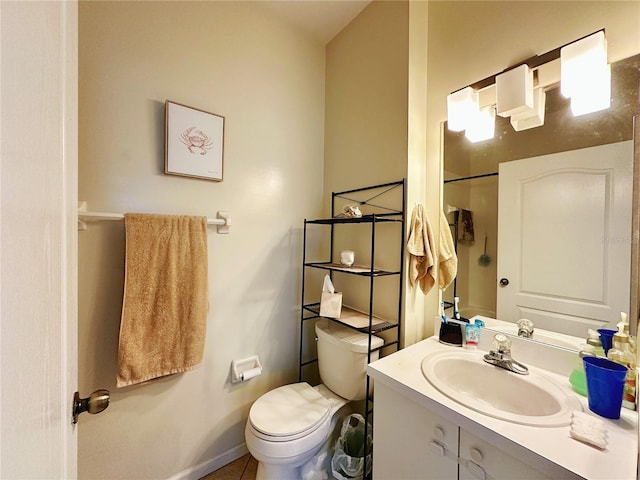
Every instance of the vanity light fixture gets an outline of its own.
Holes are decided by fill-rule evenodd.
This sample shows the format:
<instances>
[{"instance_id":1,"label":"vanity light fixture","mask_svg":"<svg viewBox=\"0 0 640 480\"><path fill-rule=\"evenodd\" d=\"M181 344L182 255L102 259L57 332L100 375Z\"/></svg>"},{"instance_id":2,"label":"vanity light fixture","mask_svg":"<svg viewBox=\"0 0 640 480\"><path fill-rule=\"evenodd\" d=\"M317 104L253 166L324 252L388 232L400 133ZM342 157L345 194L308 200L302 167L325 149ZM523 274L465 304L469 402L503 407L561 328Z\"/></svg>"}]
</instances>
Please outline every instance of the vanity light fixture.
<instances>
[{"instance_id":1,"label":"vanity light fixture","mask_svg":"<svg viewBox=\"0 0 640 480\"><path fill-rule=\"evenodd\" d=\"M454 131L464 131L479 113L479 99L478 92L469 86L458 91L451 93L447 98L448 122L448 129Z\"/></svg>"},{"instance_id":2,"label":"vanity light fixture","mask_svg":"<svg viewBox=\"0 0 640 480\"><path fill-rule=\"evenodd\" d=\"M466 126L465 135L470 141L474 143L485 140L491 139L494 137L495 127L495 121L496 111L494 105L489 105L479 109L470 117L472 121Z\"/></svg>"},{"instance_id":3,"label":"vanity light fixture","mask_svg":"<svg viewBox=\"0 0 640 480\"><path fill-rule=\"evenodd\" d=\"M525 114L534 110L534 71L526 63L514 68L496 76L496 106L497 114L502 117L509 117L519 114Z\"/></svg>"},{"instance_id":4,"label":"vanity light fixture","mask_svg":"<svg viewBox=\"0 0 640 480\"><path fill-rule=\"evenodd\" d=\"M465 135L472 143L492 138L496 113L503 117L509 117L514 130L520 131L544 125L546 90L560 85L561 93L571 100L571 109L574 116L582 115L610 107L611 85L611 71L607 59L607 46L604 29L544 54L533 57L496 75L484 79L447 96L448 118L448 129L454 131L465 131Z\"/></svg>"},{"instance_id":5,"label":"vanity light fixture","mask_svg":"<svg viewBox=\"0 0 640 480\"><path fill-rule=\"evenodd\" d=\"M541 88L535 88L533 91L533 108L511 116L510 122L515 131L520 131L544 125L545 108L546 102L546 92Z\"/></svg>"},{"instance_id":6,"label":"vanity light fixture","mask_svg":"<svg viewBox=\"0 0 640 480\"><path fill-rule=\"evenodd\" d=\"M503 117L511 117L510 121L515 131L519 131L544 125L544 117L546 98L546 93L539 87L534 89L534 70L525 63L496 76L496 104L497 114Z\"/></svg>"},{"instance_id":7,"label":"vanity light fixture","mask_svg":"<svg viewBox=\"0 0 640 480\"><path fill-rule=\"evenodd\" d=\"M572 113L576 116L605 109L610 106L611 84L611 77L610 66L607 60L607 41L603 31L599 31L587 37L561 48L561 92L563 96L571 99L571 105Z\"/></svg>"}]
</instances>

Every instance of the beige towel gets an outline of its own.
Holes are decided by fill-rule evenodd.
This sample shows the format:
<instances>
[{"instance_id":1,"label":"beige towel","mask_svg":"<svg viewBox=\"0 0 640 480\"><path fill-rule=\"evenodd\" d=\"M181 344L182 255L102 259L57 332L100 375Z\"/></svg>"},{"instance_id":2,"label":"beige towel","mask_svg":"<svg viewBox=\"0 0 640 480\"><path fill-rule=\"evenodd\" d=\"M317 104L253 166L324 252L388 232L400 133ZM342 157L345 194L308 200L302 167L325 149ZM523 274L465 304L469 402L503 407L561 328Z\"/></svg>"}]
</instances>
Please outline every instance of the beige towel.
<instances>
[{"instance_id":1,"label":"beige towel","mask_svg":"<svg viewBox=\"0 0 640 480\"><path fill-rule=\"evenodd\" d=\"M139 214L125 214L126 242L126 263L124 293L119 341L117 388L139 383L163 376L195 369L203 358L208 303L207 296L207 230L206 217L197 217Z\"/></svg>"},{"instance_id":2,"label":"beige towel","mask_svg":"<svg viewBox=\"0 0 640 480\"><path fill-rule=\"evenodd\" d=\"M409 254L409 280L412 287L418 282L424 294L428 293L435 283L434 262L435 256L434 249L435 247L430 225L426 216L422 204L417 204L412 211L409 236L407 243L407 250Z\"/></svg>"},{"instance_id":3,"label":"beige towel","mask_svg":"<svg viewBox=\"0 0 640 480\"><path fill-rule=\"evenodd\" d=\"M443 290L447 288L453 281L457 273L457 267L458 261L450 228L444 212L440 211L440 230L439 253L438 261L439 265L438 271L439 279L439 288Z\"/></svg>"}]
</instances>

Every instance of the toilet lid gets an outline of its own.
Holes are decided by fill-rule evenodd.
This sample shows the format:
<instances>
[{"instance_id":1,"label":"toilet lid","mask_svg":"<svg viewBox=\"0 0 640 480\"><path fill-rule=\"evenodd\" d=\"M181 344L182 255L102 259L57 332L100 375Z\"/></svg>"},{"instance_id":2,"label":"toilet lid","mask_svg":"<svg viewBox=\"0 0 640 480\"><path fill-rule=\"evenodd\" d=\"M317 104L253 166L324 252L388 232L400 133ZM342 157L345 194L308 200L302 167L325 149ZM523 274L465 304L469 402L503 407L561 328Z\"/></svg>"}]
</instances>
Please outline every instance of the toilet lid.
<instances>
[{"instance_id":1,"label":"toilet lid","mask_svg":"<svg viewBox=\"0 0 640 480\"><path fill-rule=\"evenodd\" d=\"M326 420L329 415L332 402L320 394L307 383L303 382L277 388L263 395L252 405L249 415L249 419L253 427L263 434L275 437L288 437L314 430Z\"/></svg>"}]
</instances>

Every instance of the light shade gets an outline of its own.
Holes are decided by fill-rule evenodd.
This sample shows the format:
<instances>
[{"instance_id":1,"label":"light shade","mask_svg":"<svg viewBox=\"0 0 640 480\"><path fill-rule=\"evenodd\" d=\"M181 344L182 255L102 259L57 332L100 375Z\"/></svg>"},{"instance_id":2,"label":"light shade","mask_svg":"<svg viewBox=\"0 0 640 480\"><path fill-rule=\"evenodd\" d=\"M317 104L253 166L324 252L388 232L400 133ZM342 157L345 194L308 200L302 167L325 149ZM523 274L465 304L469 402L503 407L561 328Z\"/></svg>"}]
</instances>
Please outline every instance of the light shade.
<instances>
[{"instance_id":1,"label":"light shade","mask_svg":"<svg viewBox=\"0 0 640 480\"><path fill-rule=\"evenodd\" d=\"M544 123L546 100L546 92L541 88L536 88L534 91L534 108L513 116L511 117L510 122L515 131L520 131L544 125Z\"/></svg>"},{"instance_id":2,"label":"light shade","mask_svg":"<svg viewBox=\"0 0 640 480\"><path fill-rule=\"evenodd\" d=\"M561 92L564 97L571 98L573 115L580 115L604 109L610 107L610 67L607 62L607 42L603 30L561 48Z\"/></svg>"},{"instance_id":3,"label":"light shade","mask_svg":"<svg viewBox=\"0 0 640 480\"><path fill-rule=\"evenodd\" d=\"M529 68L527 64L524 64L496 76L496 112L499 116L507 117L533 111L534 106L534 89L533 70Z\"/></svg>"},{"instance_id":4,"label":"light shade","mask_svg":"<svg viewBox=\"0 0 640 480\"><path fill-rule=\"evenodd\" d=\"M593 74L589 81L590 88L575 93L571 98L571 109L574 116L577 116L603 110L609 108L611 104L611 72L610 65L607 65L605 69Z\"/></svg>"},{"instance_id":5,"label":"light shade","mask_svg":"<svg viewBox=\"0 0 640 480\"><path fill-rule=\"evenodd\" d=\"M471 118L471 123L466 127L465 136L473 143L490 139L494 137L495 127L495 109L492 104L477 111Z\"/></svg>"},{"instance_id":6,"label":"light shade","mask_svg":"<svg viewBox=\"0 0 640 480\"><path fill-rule=\"evenodd\" d=\"M448 129L454 131L461 131L466 129L473 119L478 113L479 108L478 99L478 92L470 87L466 87L447 96L448 125Z\"/></svg>"}]
</instances>

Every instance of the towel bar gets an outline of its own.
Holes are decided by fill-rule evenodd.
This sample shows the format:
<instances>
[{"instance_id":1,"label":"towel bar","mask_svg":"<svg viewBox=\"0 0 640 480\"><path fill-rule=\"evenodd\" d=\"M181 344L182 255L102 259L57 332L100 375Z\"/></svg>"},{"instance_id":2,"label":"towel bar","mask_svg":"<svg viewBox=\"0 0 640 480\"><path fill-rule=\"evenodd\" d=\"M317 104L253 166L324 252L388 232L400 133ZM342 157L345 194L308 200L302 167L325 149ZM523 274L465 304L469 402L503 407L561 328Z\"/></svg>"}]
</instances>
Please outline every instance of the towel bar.
<instances>
[{"instance_id":1,"label":"towel bar","mask_svg":"<svg viewBox=\"0 0 640 480\"><path fill-rule=\"evenodd\" d=\"M87 211L86 202L79 202L78 213L78 230L83 231L87 229L86 222L93 221L120 221L124 219L124 214L114 213L93 212ZM227 211L217 211L217 219L207 218L207 225L217 225L217 233L222 234L228 234L231 223L231 220Z\"/></svg>"}]
</instances>

